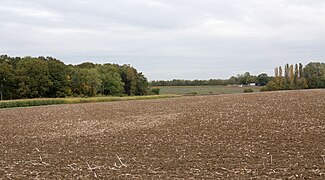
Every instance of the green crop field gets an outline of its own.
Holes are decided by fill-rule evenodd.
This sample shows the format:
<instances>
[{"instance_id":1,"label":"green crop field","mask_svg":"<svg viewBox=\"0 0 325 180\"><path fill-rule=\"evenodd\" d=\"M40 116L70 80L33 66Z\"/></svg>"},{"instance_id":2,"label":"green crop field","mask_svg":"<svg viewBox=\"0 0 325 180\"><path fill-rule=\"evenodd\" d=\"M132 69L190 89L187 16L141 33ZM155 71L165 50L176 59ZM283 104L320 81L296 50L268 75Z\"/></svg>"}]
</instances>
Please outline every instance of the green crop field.
<instances>
[{"instance_id":1,"label":"green crop field","mask_svg":"<svg viewBox=\"0 0 325 180\"><path fill-rule=\"evenodd\" d=\"M228 94L239 93L243 93L245 89L251 89L255 92L259 92L261 88L262 87L254 86L246 86L242 87L234 86L158 86L152 88L160 88L160 94L176 94L180 95L193 94Z\"/></svg>"},{"instance_id":2,"label":"green crop field","mask_svg":"<svg viewBox=\"0 0 325 180\"><path fill-rule=\"evenodd\" d=\"M12 100L0 101L0 109L11 108L20 107L41 106L49 105L62 104L70 104L87 103L102 102L119 101L140 100L152 99L171 98L179 97L181 96L170 94L163 94L165 95L160 95L140 96L134 96L118 97L110 96L82 98L48 98L34 99L30 99Z\"/></svg>"}]
</instances>

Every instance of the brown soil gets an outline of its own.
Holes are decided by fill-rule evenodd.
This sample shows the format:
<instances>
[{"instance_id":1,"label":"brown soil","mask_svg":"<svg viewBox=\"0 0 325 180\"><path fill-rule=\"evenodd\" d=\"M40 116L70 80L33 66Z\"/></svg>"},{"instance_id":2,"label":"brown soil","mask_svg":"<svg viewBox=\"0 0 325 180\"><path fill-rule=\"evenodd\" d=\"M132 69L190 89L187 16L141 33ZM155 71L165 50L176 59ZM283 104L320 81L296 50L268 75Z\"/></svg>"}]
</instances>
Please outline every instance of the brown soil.
<instances>
[{"instance_id":1,"label":"brown soil","mask_svg":"<svg viewBox=\"0 0 325 180\"><path fill-rule=\"evenodd\" d=\"M0 110L0 179L159 179L304 179L325 179L325 90L310 90L306 91L273 92L267 93L187 97L170 99L66 105Z\"/></svg>"}]
</instances>

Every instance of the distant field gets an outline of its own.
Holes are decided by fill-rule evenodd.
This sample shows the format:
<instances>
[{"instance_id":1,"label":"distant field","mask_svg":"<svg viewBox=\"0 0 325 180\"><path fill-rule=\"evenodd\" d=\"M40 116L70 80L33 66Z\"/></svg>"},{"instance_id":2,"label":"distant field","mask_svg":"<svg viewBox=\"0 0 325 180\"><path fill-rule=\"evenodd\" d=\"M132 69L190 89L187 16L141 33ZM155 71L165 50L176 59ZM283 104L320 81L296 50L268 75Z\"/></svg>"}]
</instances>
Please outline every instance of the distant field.
<instances>
[{"instance_id":1,"label":"distant field","mask_svg":"<svg viewBox=\"0 0 325 180\"><path fill-rule=\"evenodd\" d=\"M156 86L161 89L160 92L160 94L176 94L181 95L197 93L198 94L228 94L239 93L243 93L244 89L250 88L255 92L259 92L261 88L262 87L246 86L242 87L234 86Z\"/></svg>"}]
</instances>

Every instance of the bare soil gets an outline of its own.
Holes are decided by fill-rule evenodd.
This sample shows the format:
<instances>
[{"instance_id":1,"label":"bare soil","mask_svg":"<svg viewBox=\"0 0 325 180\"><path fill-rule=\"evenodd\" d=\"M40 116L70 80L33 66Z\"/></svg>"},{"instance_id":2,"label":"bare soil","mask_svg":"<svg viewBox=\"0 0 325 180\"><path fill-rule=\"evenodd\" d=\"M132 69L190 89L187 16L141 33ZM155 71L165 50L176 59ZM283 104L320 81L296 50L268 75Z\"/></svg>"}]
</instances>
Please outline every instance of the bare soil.
<instances>
[{"instance_id":1,"label":"bare soil","mask_svg":"<svg viewBox=\"0 0 325 180\"><path fill-rule=\"evenodd\" d=\"M325 179L325 90L308 90L306 91L296 91L208 96L185 97L174 99L145 100L133 101L66 105L0 110L0 179Z\"/></svg>"}]
</instances>

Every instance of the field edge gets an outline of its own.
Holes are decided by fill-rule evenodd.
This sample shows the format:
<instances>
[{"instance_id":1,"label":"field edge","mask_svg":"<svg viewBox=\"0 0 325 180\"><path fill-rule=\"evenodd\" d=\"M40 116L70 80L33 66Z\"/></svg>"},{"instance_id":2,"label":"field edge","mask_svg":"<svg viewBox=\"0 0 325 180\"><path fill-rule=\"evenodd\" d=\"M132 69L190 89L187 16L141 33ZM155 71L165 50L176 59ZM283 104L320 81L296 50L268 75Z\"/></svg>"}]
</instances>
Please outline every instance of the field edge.
<instances>
[{"instance_id":1,"label":"field edge","mask_svg":"<svg viewBox=\"0 0 325 180\"><path fill-rule=\"evenodd\" d=\"M138 96L116 97L112 96L106 97L100 97L78 98L56 98L28 99L16 100L0 101L0 110L8 109L13 108L25 107L44 106L52 105L69 104L91 103L102 102L124 101L139 100L159 99L168 98L174 98L181 97L181 95L167 94L163 94L165 95L158 95Z\"/></svg>"}]
</instances>

